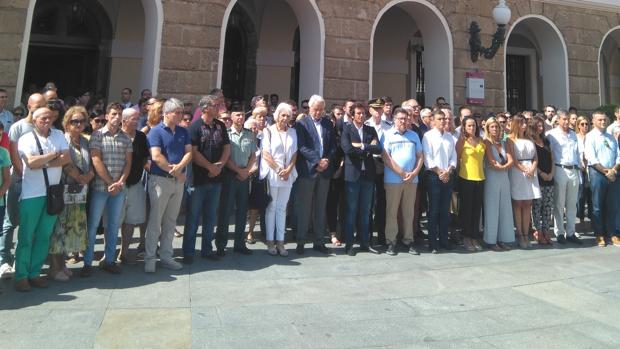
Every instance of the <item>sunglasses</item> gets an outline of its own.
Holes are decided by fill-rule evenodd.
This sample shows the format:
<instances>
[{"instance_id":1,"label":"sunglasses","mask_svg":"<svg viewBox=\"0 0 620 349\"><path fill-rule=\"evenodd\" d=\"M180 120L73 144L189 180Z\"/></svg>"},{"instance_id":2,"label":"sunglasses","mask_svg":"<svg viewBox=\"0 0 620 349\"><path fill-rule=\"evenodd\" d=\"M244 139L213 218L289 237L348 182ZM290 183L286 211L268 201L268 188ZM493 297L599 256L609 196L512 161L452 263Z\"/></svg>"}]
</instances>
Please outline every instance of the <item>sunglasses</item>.
<instances>
[{"instance_id":1,"label":"sunglasses","mask_svg":"<svg viewBox=\"0 0 620 349\"><path fill-rule=\"evenodd\" d=\"M191 122L192 119L190 118L183 118L182 120L186 122Z\"/></svg>"},{"instance_id":2,"label":"sunglasses","mask_svg":"<svg viewBox=\"0 0 620 349\"><path fill-rule=\"evenodd\" d=\"M581 123L578 125L583 126L588 126L588 124L586 123Z\"/></svg>"},{"instance_id":3,"label":"sunglasses","mask_svg":"<svg viewBox=\"0 0 620 349\"><path fill-rule=\"evenodd\" d=\"M70 119L70 124L76 126L76 125L80 125L85 123L85 119L72 119L71 121Z\"/></svg>"},{"instance_id":4,"label":"sunglasses","mask_svg":"<svg viewBox=\"0 0 620 349\"><path fill-rule=\"evenodd\" d=\"M105 119L101 119L97 118L92 120L94 121L94 122L98 124L103 124L107 121Z\"/></svg>"},{"instance_id":5,"label":"sunglasses","mask_svg":"<svg viewBox=\"0 0 620 349\"><path fill-rule=\"evenodd\" d=\"M18 117L22 117L24 115L21 113L15 113L14 116Z\"/></svg>"}]
</instances>

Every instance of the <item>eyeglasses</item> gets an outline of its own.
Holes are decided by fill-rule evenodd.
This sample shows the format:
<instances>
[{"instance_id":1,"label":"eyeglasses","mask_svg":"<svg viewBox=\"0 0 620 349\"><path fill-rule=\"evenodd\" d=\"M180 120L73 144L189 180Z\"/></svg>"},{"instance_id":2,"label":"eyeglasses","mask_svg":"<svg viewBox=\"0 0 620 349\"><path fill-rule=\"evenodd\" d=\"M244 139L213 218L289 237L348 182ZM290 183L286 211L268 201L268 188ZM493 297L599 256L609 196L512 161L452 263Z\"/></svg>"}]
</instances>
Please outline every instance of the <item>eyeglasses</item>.
<instances>
[{"instance_id":1,"label":"eyeglasses","mask_svg":"<svg viewBox=\"0 0 620 349\"><path fill-rule=\"evenodd\" d=\"M0 96L0 99L6 99L9 97L5 95L4 96Z\"/></svg>"},{"instance_id":2,"label":"eyeglasses","mask_svg":"<svg viewBox=\"0 0 620 349\"><path fill-rule=\"evenodd\" d=\"M24 115L21 113L14 113L14 116L17 117L21 117Z\"/></svg>"},{"instance_id":3,"label":"eyeglasses","mask_svg":"<svg viewBox=\"0 0 620 349\"><path fill-rule=\"evenodd\" d=\"M419 106L412 106L411 108L414 110L419 110L422 108Z\"/></svg>"},{"instance_id":4,"label":"eyeglasses","mask_svg":"<svg viewBox=\"0 0 620 349\"><path fill-rule=\"evenodd\" d=\"M190 118L183 118L182 120L185 122L191 122L192 119Z\"/></svg>"},{"instance_id":5,"label":"eyeglasses","mask_svg":"<svg viewBox=\"0 0 620 349\"><path fill-rule=\"evenodd\" d=\"M105 119L97 118L92 120L94 121L94 122L98 124L103 124L107 121Z\"/></svg>"},{"instance_id":6,"label":"eyeglasses","mask_svg":"<svg viewBox=\"0 0 620 349\"><path fill-rule=\"evenodd\" d=\"M85 123L85 119L72 119L71 121L70 119L70 124L75 126L80 125Z\"/></svg>"}]
</instances>

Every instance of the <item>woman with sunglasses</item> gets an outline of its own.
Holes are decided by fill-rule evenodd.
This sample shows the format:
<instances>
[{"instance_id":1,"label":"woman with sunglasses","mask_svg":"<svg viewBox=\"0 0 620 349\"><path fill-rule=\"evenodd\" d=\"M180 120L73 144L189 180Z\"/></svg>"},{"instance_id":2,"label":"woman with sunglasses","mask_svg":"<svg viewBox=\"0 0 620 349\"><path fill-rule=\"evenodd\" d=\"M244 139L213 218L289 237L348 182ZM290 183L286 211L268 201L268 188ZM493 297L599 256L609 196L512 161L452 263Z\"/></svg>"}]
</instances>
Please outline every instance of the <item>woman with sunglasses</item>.
<instances>
[{"instance_id":1,"label":"woman with sunglasses","mask_svg":"<svg viewBox=\"0 0 620 349\"><path fill-rule=\"evenodd\" d=\"M541 197L532 201L532 219L533 235L539 245L551 245L552 243L548 235L553 214L554 184L553 178L555 173L555 169L553 157L549 141L545 136L545 120L539 116L535 116L530 123L530 130L536 149L538 160L537 166L538 182L540 187Z\"/></svg>"},{"instance_id":2,"label":"woman with sunglasses","mask_svg":"<svg viewBox=\"0 0 620 349\"><path fill-rule=\"evenodd\" d=\"M96 131L102 128L106 125L105 111L101 113L94 113L90 115L90 121L89 125L85 125L85 128L83 132L84 133L86 138L89 139L91 134L95 131Z\"/></svg>"},{"instance_id":3,"label":"woman with sunglasses","mask_svg":"<svg viewBox=\"0 0 620 349\"><path fill-rule=\"evenodd\" d=\"M84 223L87 219L86 210L86 203L72 203L66 202L64 209L58 216L50 241L50 253L51 257L50 276L57 281L67 281L73 273L66 267L64 258L67 254L86 250L86 227ZM65 138L69 146L69 152L71 160L63 169L62 179L65 185L77 184L85 187L94 177L88 147L88 141L82 134L87 123L87 110L81 106L73 106L64 114L63 123L65 131Z\"/></svg>"},{"instance_id":4,"label":"woman with sunglasses","mask_svg":"<svg viewBox=\"0 0 620 349\"><path fill-rule=\"evenodd\" d=\"M578 141L579 156L584 165L581 171L581 177L579 189L577 218L578 216L582 224L586 216L586 203L587 205L587 216L591 221L592 217L592 196L587 169L588 165L585 155L585 138L590 129L590 120L585 116L578 116L576 123L576 133Z\"/></svg>"}]
</instances>

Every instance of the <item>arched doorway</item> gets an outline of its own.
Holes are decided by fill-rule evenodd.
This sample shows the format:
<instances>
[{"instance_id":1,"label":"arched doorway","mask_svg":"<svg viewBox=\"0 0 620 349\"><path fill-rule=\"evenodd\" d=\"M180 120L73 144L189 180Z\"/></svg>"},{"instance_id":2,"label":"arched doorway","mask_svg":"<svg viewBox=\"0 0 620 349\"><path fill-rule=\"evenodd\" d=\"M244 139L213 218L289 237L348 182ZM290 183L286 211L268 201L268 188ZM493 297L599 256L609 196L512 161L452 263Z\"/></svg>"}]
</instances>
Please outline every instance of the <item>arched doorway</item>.
<instances>
[{"instance_id":1,"label":"arched doorway","mask_svg":"<svg viewBox=\"0 0 620 349\"><path fill-rule=\"evenodd\" d=\"M81 1L51 0L38 2L35 8L33 17L24 83L28 93L38 91L46 82L51 81L55 82L64 98L68 93L74 96L81 91L85 90L101 92L105 90L109 68L107 58L110 53L110 46L112 35L112 25L103 7L97 1Z\"/></svg>"},{"instance_id":2,"label":"arched doorway","mask_svg":"<svg viewBox=\"0 0 620 349\"><path fill-rule=\"evenodd\" d=\"M505 67L506 109L512 113L528 110L541 110L544 105L551 104L559 108L569 108L568 62L566 46L563 37L555 25L546 17L532 15L518 19L512 26L507 36L505 48Z\"/></svg>"},{"instance_id":3,"label":"arched doorway","mask_svg":"<svg viewBox=\"0 0 620 349\"><path fill-rule=\"evenodd\" d=\"M370 98L378 96L391 96L396 103L409 98L416 98L421 105L431 105L437 97L444 97L448 103L453 103L453 77L452 38L447 22L439 10L426 0L394 0L385 6L379 13L375 21L371 35L370 78L369 86Z\"/></svg>"},{"instance_id":4,"label":"arched doorway","mask_svg":"<svg viewBox=\"0 0 620 349\"><path fill-rule=\"evenodd\" d=\"M226 10L222 27L218 75L218 85L222 86L227 97L239 96L239 90L243 89L244 102L248 102L252 95L277 93L281 100L291 98L297 100L307 98L314 93L322 94L324 39L324 26L322 18L314 0L295 1L291 0L232 0ZM240 86L239 73L231 70L228 58L241 44L246 46L245 68L244 75L245 86ZM240 16L249 18L240 27L236 22ZM238 42L239 41L248 40L244 43Z\"/></svg>"},{"instance_id":5,"label":"arched doorway","mask_svg":"<svg viewBox=\"0 0 620 349\"><path fill-rule=\"evenodd\" d=\"M620 25L610 30L604 37L599 50L599 77L600 105L615 104L620 104Z\"/></svg>"},{"instance_id":6,"label":"arched doorway","mask_svg":"<svg viewBox=\"0 0 620 349\"><path fill-rule=\"evenodd\" d=\"M58 82L60 94L66 96L87 89L116 100L121 87L130 87L135 90L146 88L157 91L163 22L163 8L160 0L134 0L112 1L78 0L48 0L44 1L30 0L26 18L26 28L23 37L15 100L17 105L30 83L46 80ZM91 67L88 71L78 70L83 65ZM58 58L53 57L54 52L64 57ZM48 80L40 77L47 74ZM76 62L73 66L65 63ZM34 64L29 63L32 56Z\"/></svg>"}]
</instances>

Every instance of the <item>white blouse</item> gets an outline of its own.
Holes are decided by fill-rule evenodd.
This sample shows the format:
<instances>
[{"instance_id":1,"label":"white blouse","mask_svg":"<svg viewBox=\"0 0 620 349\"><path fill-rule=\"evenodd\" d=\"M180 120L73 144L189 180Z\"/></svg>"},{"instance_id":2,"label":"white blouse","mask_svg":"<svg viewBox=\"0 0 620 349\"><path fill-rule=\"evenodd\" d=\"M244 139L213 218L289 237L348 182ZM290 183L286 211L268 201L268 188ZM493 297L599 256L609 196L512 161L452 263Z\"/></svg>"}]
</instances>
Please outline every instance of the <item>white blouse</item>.
<instances>
[{"instance_id":1,"label":"white blouse","mask_svg":"<svg viewBox=\"0 0 620 349\"><path fill-rule=\"evenodd\" d=\"M279 132L274 124L264 129L262 137L261 148L265 152L269 153L278 166L283 168L289 165L293 157L297 151L297 137L295 129L290 128L285 132ZM285 181L280 179L276 172L271 168L265 159L261 160L260 179L267 178L269 185L275 187L291 187L297 177L297 172L294 166L289 178Z\"/></svg>"}]
</instances>

